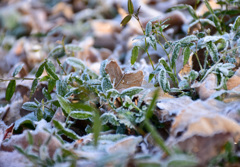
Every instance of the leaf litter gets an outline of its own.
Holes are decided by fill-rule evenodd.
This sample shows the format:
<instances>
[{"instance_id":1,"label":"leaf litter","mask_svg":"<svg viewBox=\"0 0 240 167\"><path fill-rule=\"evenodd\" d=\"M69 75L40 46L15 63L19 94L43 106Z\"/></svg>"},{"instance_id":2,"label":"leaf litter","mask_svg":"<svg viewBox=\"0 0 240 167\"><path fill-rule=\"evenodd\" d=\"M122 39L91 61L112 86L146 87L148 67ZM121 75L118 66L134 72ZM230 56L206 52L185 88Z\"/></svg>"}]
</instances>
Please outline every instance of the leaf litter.
<instances>
[{"instance_id":1,"label":"leaf litter","mask_svg":"<svg viewBox=\"0 0 240 167\"><path fill-rule=\"evenodd\" d=\"M226 1L218 1L202 2L186 0L182 1L132 1L128 0L120 1L80 1L76 0L63 2L42 0L35 3L26 1L10 2L2 0L0 7L0 18L1 22L0 37L0 143L0 166L160 166L214 166L239 165L240 118L239 114L240 108L239 102L240 96L239 53L239 12L236 8L238 2ZM219 9L225 5L230 6L226 11L227 17L223 16ZM124 26L119 25L125 17Z\"/></svg>"}]
</instances>

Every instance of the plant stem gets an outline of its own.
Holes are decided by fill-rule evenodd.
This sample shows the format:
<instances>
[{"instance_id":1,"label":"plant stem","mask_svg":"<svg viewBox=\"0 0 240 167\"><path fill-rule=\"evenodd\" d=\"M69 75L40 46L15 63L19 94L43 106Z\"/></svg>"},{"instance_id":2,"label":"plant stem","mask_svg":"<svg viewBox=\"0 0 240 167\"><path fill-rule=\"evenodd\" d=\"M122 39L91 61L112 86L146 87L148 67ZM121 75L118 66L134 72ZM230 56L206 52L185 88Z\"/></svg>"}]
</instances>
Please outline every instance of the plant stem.
<instances>
[{"instance_id":1,"label":"plant stem","mask_svg":"<svg viewBox=\"0 0 240 167\"><path fill-rule=\"evenodd\" d=\"M152 125L148 119L147 118L144 122L144 126L145 125L147 130L151 133L152 136L155 141L160 147L167 155L170 155L170 151L166 145L165 144L163 139L162 138L157 132L156 128Z\"/></svg>"},{"instance_id":2,"label":"plant stem","mask_svg":"<svg viewBox=\"0 0 240 167\"><path fill-rule=\"evenodd\" d=\"M151 58L147 48L147 42L145 37L145 44L146 50L145 50L148 56L150 62L152 66L153 70L155 70L152 59ZM138 22L141 28L144 35L146 35L145 31L140 21L138 16L134 15L133 15Z\"/></svg>"},{"instance_id":3,"label":"plant stem","mask_svg":"<svg viewBox=\"0 0 240 167\"><path fill-rule=\"evenodd\" d=\"M33 80L36 78L25 78L15 77L11 77L13 78L5 79L0 78L0 82L5 82L13 80Z\"/></svg>"}]
</instances>

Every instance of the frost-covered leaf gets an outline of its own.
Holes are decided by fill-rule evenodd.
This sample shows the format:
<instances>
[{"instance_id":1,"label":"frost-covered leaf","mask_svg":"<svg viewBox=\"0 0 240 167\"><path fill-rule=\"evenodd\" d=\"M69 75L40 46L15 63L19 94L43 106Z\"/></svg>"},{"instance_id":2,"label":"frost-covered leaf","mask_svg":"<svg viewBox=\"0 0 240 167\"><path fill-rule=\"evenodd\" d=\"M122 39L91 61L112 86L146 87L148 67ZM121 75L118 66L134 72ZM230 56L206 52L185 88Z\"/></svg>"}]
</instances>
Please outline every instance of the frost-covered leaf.
<instances>
[{"instance_id":1,"label":"frost-covered leaf","mask_svg":"<svg viewBox=\"0 0 240 167\"><path fill-rule=\"evenodd\" d=\"M72 111L70 114L71 117L75 119L81 120L85 120L93 117L93 113L88 111Z\"/></svg>"},{"instance_id":2,"label":"frost-covered leaf","mask_svg":"<svg viewBox=\"0 0 240 167\"><path fill-rule=\"evenodd\" d=\"M107 92L106 91L113 88L111 82L108 78L104 77L102 80L101 85L103 92Z\"/></svg>"},{"instance_id":3,"label":"frost-covered leaf","mask_svg":"<svg viewBox=\"0 0 240 167\"><path fill-rule=\"evenodd\" d=\"M212 21L208 19L199 19L193 22L189 25L189 28L193 27L195 25L200 22L200 23L205 24L203 23L207 23L214 27L215 27L215 23Z\"/></svg>"},{"instance_id":4,"label":"frost-covered leaf","mask_svg":"<svg viewBox=\"0 0 240 167\"><path fill-rule=\"evenodd\" d=\"M211 41L207 43L206 46L209 53L211 57L214 62L217 62L219 58L218 55L218 50L216 45Z\"/></svg>"},{"instance_id":5,"label":"frost-covered leaf","mask_svg":"<svg viewBox=\"0 0 240 167\"><path fill-rule=\"evenodd\" d=\"M64 56L65 56L65 52L63 46L61 45L56 46L52 51L51 49L51 52L49 53L49 57L60 58Z\"/></svg>"},{"instance_id":6,"label":"frost-covered leaf","mask_svg":"<svg viewBox=\"0 0 240 167\"><path fill-rule=\"evenodd\" d=\"M38 105L34 102L25 102L22 107L24 109L30 111L37 111L38 107Z\"/></svg>"},{"instance_id":7,"label":"frost-covered leaf","mask_svg":"<svg viewBox=\"0 0 240 167\"><path fill-rule=\"evenodd\" d=\"M67 82L62 80L58 80L56 83L56 90L57 94L63 97L66 95L67 91Z\"/></svg>"},{"instance_id":8,"label":"frost-covered leaf","mask_svg":"<svg viewBox=\"0 0 240 167\"><path fill-rule=\"evenodd\" d=\"M158 76L158 81L160 85L164 92L168 92L170 89L170 85L168 80L166 76L166 70L165 69L161 69Z\"/></svg>"},{"instance_id":9,"label":"frost-covered leaf","mask_svg":"<svg viewBox=\"0 0 240 167\"><path fill-rule=\"evenodd\" d=\"M191 70L189 74L189 77L190 81L193 81L197 79L199 75L197 71Z\"/></svg>"},{"instance_id":10,"label":"frost-covered leaf","mask_svg":"<svg viewBox=\"0 0 240 167\"><path fill-rule=\"evenodd\" d=\"M176 65L176 63L179 53L180 49L180 45L181 44L177 43L173 51L171 61L171 66L172 70Z\"/></svg>"},{"instance_id":11,"label":"frost-covered leaf","mask_svg":"<svg viewBox=\"0 0 240 167\"><path fill-rule=\"evenodd\" d=\"M85 65L84 64L80 59L73 57L68 57L66 60L67 63L72 66L78 69L84 70L85 69Z\"/></svg>"},{"instance_id":12,"label":"frost-covered leaf","mask_svg":"<svg viewBox=\"0 0 240 167\"><path fill-rule=\"evenodd\" d=\"M233 24L233 30L236 31L239 29L240 25L240 16L238 16L235 20Z\"/></svg>"},{"instance_id":13,"label":"frost-covered leaf","mask_svg":"<svg viewBox=\"0 0 240 167\"><path fill-rule=\"evenodd\" d=\"M66 50L72 52L82 51L81 50L81 49L78 45L72 44L66 44L65 47Z\"/></svg>"},{"instance_id":14,"label":"frost-covered leaf","mask_svg":"<svg viewBox=\"0 0 240 167\"><path fill-rule=\"evenodd\" d=\"M19 119L15 122L14 129L17 130L18 130L21 125L31 125L32 127L34 126L34 122L37 121L37 117L35 116L33 112L30 113Z\"/></svg>"},{"instance_id":15,"label":"frost-covered leaf","mask_svg":"<svg viewBox=\"0 0 240 167\"><path fill-rule=\"evenodd\" d=\"M67 113L68 115L71 111L71 108L69 104L70 102L61 96L59 95L57 95L58 100L60 104L60 105Z\"/></svg>"},{"instance_id":16,"label":"frost-covered leaf","mask_svg":"<svg viewBox=\"0 0 240 167\"><path fill-rule=\"evenodd\" d=\"M56 73L55 72L55 67L51 65L53 64L49 61L48 60L45 64L45 69L49 76L56 80L58 80L59 79Z\"/></svg>"},{"instance_id":17,"label":"frost-covered leaf","mask_svg":"<svg viewBox=\"0 0 240 167\"><path fill-rule=\"evenodd\" d=\"M53 120L53 122L54 126L58 129L58 133L61 134L63 134L69 138L75 140L79 139L80 137L73 131L64 127L61 123L55 120Z\"/></svg>"},{"instance_id":18,"label":"frost-covered leaf","mask_svg":"<svg viewBox=\"0 0 240 167\"><path fill-rule=\"evenodd\" d=\"M190 86L187 80L183 80L181 81L180 81L178 85L179 89L183 90L191 88L190 87Z\"/></svg>"},{"instance_id":19,"label":"frost-covered leaf","mask_svg":"<svg viewBox=\"0 0 240 167\"><path fill-rule=\"evenodd\" d=\"M143 89L144 88L138 87L130 87L132 88L128 88L122 91L121 95L122 97L127 96L131 97L136 94L140 93Z\"/></svg>"},{"instance_id":20,"label":"frost-covered leaf","mask_svg":"<svg viewBox=\"0 0 240 167\"><path fill-rule=\"evenodd\" d=\"M66 59L66 63L78 69L83 70L85 69L85 65L84 64L80 59L73 57L69 57Z\"/></svg>"},{"instance_id":21,"label":"frost-covered leaf","mask_svg":"<svg viewBox=\"0 0 240 167\"><path fill-rule=\"evenodd\" d=\"M21 64L17 66L13 72L12 76L15 77L21 70L24 65L25 64Z\"/></svg>"},{"instance_id":22,"label":"frost-covered leaf","mask_svg":"<svg viewBox=\"0 0 240 167\"><path fill-rule=\"evenodd\" d=\"M157 50L157 43L156 39L154 35L149 35L151 36L147 36L146 39L147 43L151 45L154 49L155 50Z\"/></svg>"},{"instance_id":23,"label":"frost-covered leaf","mask_svg":"<svg viewBox=\"0 0 240 167\"><path fill-rule=\"evenodd\" d=\"M112 113L105 113L103 114L102 114L100 118L103 125L109 123L115 126L119 126L120 124L119 123L119 119L116 117L117 116Z\"/></svg>"},{"instance_id":24,"label":"frost-covered leaf","mask_svg":"<svg viewBox=\"0 0 240 167\"><path fill-rule=\"evenodd\" d=\"M101 85L101 81L97 79L89 79L91 80L87 80L86 83L90 85Z\"/></svg>"},{"instance_id":25,"label":"frost-covered leaf","mask_svg":"<svg viewBox=\"0 0 240 167\"><path fill-rule=\"evenodd\" d=\"M152 31L152 23L153 22L149 21L146 26L146 31L145 29L146 36L150 36L150 34Z\"/></svg>"},{"instance_id":26,"label":"frost-covered leaf","mask_svg":"<svg viewBox=\"0 0 240 167\"><path fill-rule=\"evenodd\" d=\"M100 75L103 77L105 77L107 74L105 70L105 68L107 64L108 60L105 60L101 62L100 69Z\"/></svg>"},{"instance_id":27,"label":"frost-covered leaf","mask_svg":"<svg viewBox=\"0 0 240 167\"><path fill-rule=\"evenodd\" d=\"M170 7L170 11L174 10L178 10L181 9L179 10L186 9L187 9L190 14L193 18L193 19L197 20L198 18L198 16L197 16L195 11L192 6L186 4L182 4L180 5L175 6L171 8Z\"/></svg>"},{"instance_id":28,"label":"frost-covered leaf","mask_svg":"<svg viewBox=\"0 0 240 167\"><path fill-rule=\"evenodd\" d=\"M194 35L189 35L191 36L187 36L181 39L180 39L178 43L182 45L189 45L191 42L196 41L199 39Z\"/></svg>"}]
</instances>

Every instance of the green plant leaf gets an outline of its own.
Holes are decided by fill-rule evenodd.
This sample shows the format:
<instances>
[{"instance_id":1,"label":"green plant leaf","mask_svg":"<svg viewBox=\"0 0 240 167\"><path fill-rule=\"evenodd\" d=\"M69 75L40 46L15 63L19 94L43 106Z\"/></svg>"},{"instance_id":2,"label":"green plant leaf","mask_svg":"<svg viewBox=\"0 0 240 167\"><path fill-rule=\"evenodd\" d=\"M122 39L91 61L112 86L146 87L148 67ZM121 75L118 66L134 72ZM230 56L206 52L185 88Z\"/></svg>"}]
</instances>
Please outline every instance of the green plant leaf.
<instances>
[{"instance_id":1,"label":"green plant leaf","mask_svg":"<svg viewBox=\"0 0 240 167\"><path fill-rule=\"evenodd\" d=\"M92 127L93 131L94 145L97 146L100 133L102 128L101 121L99 114L99 112L97 111L95 111L93 122L93 129Z\"/></svg>"},{"instance_id":2,"label":"green plant leaf","mask_svg":"<svg viewBox=\"0 0 240 167\"><path fill-rule=\"evenodd\" d=\"M172 69L175 68L177 59L179 54L180 49L180 45L181 44L177 43L173 51L172 56L171 63L171 67Z\"/></svg>"},{"instance_id":3,"label":"green plant leaf","mask_svg":"<svg viewBox=\"0 0 240 167\"><path fill-rule=\"evenodd\" d=\"M48 92L50 93L54 88L56 84L56 80L55 80L51 78L49 78L48 83Z\"/></svg>"},{"instance_id":4,"label":"green plant leaf","mask_svg":"<svg viewBox=\"0 0 240 167\"><path fill-rule=\"evenodd\" d=\"M102 80L101 85L103 92L107 92L105 91L112 89L113 87L110 80L108 78L104 77Z\"/></svg>"},{"instance_id":5,"label":"green plant leaf","mask_svg":"<svg viewBox=\"0 0 240 167\"><path fill-rule=\"evenodd\" d=\"M51 57L56 58L54 59L59 58L60 58L64 56L65 56L65 51L62 45L59 45L57 46L53 49L51 51L48 56Z\"/></svg>"},{"instance_id":6,"label":"green plant leaf","mask_svg":"<svg viewBox=\"0 0 240 167\"><path fill-rule=\"evenodd\" d=\"M166 76L166 70L165 69L161 69L158 76L158 81L160 85L164 92L169 92L170 90L170 85L168 80Z\"/></svg>"},{"instance_id":7,"label":"green plant leaf","mask_svg":"<svg viewBox=\"0 0 240 167\"><path fill-rule=\"evenodd\" d=\"M84 64L80 59L74 57L70 57L66 59L66 63L78 69L83 70L86 68Z\"/></svg>"},{"instance_id":8,"label":"green plant leaf","mask_svg":"<svg viewBox=\"0 0 240 167\"><path fill-rule=\"evenodd\" d=\"M183 65L184 65L188 62L190 55L191 52L190 47L186 47L183 52L184 58Z\"/></svg>"},{"instance_id":9,"label":"green plant leaf","mask_svg":"<svg viewBox=\"0 0 240 167\"><path fill-rule=\"evenodd\" d=\"M56 90L57 94L62 96L63 98L67 93L67 82L66 81L58 80L56 83Z\"/></svg>"},{"instance_id":10,"label":"green plant leaf","mask_svg":"<svg viewBox=\"0 0 240 167\"><path fill-rule=\"evenodd\" d=\"M44 70L45 64L45 62L41 64L38 69L35 75L36 78L40 77L42 74Z\"/></svg>"},{"instance_id":11,"label":"green plant leaf","mask_svg":"<svg viewBox=\"0 0 240 167\"><path fill-rule=\"evenodd\" d=\"M216 45L211 41L207 43L206 46L207 49L211 57L214 62L217 62L219 58L218 55L218 50Z\"/></svg>"},{"instance_id":12,"label":"green plant leaf","mask_svg":"<svg viewBox=\"0 0 240 167\"><path fill-rule=\"evenodd\" d=\"M189 45L191 42L196 41L199 39L194 35L190 35L185 37L181 39L180 39L178 43L182 45Z\"/></svg>"},{"instance_id":13,"label":"green plant leaf","mask_svg":"<svg viewBox=\"0 0 240 167\"><path fill-rule=\"evenodd\" d=\"M191 82L197 79L199 75L197 71L191 70L189 74L189 78Z\"/></svg>"},{"instance_id":14,"label":"green plant leaf","mask_svg":"<svg viewBox=\"0 0 240 167\"><path fill-rule=\"evenodd\" d=\"M240 26L240 16L238 16L235 20L233 24L233 30L236 31L237 31Z\"/></svg>"},{"instance_id":15,"label":"green plant leaf","mask_svg":"<svg viewBox=\"0 0 240 167\"><path fill-rule=\"evenodd\" d=\"M131 65L132 65L136 62L138 55L138 46L134 46L132 50L131 61Z\"/></svg>"},{"instance_id":16,"label":"green plant leaf","mask_svg":"<svg viewBox=\"0 0 240 167\"><path fill-rule=\"evenodd\" d=\"M16 80L11 80L8 85L6 91L5 99L8 101L10 101L15 91L16 85Z\"/></svg>"},{"instance_id":17,"label":"green plant leaf","mask_svg":"<svg viewBox=\"0 0 240 167\"><path fill-rule=\"evenodd\" d=\"M152 23L153 22L149 21L146 26L146 31L145 29L146 36L149 36L152 31Z\"/></svg>"},{"instance_id":18,"label":"green plant leaf","mask_svg":"<svg viewBox=\"0 0 240 167\"><path fill-rule=\"evenodd\" d=\"M33 128L34 126L34 122L38 120L37 119L35 115L34 116L34 112L32 112L24 116L16 121L14 126L14 130L18 130L21 125L25 125L27 124L32 126Z\"/></svg>"},{"instance_id":19,"label":"green plant leaf","mask_svg":"<svg viewBox=\"0 0 240 167\"><path fill-rule=\"evenodd\" d=\"M157 42L156 39L154 35L149 35L151 36L147 36L146 39L147 43L151 45L154 49L155 50L157 50L157 44L156 46Z\"/></svg>"},{"instance_id":20,"label":"green plant leaf","mask_svg":"<svg viewBox=\"0 0 240 167\"><path fill-rule=\"evenodd\" d=\"M210 13L212 14L214 23L216 28L221 35L223 34L222 31L221 23L219 19L215 14L211 6L208 1L209 0L204 0L204 2Z\"/></svg>"},{"instance_id":21,"label":"green plant leaf","mask_svg":"<svg viewBox=\"0 0 240 167\"><path fill-rule=\"evenodd\" d=\"M37 78L33 80L30 93L30 97L33 95L37 88L38 83L38 79Z\"/></svg>"},{"instance_id":22,"label":"green plant leaf","mask_svg":"<svg viewBox=\"0 0 240 167\"><path fill-rule=\"evenodd\" d=\"M70 104L70 102L61 96L59 95L57 95L57 97L61 107L65 110L68 115L71 111L71 108L69 104Z\"/></svg>"},{"instance_id":23,"label":"green plant leaf","mask_svg":"<svg viewBox=\"0 0 240 167\"><path fill-rule=\"evenodd\" d=\"M42 92L44 96L47 100L52 100L52 98L50 94L46 89L45 86L42 90Z\"/></svg>"},{"instance_id":24,"label":"green plant leaf","mask_svg":"<svg viewBox=\"0 0 240 167\"><path fill-rule=\"evenodd\" d=\"M39 109L38 107L37 113L36 111L37 120L40 121L43 117L43 112L40 107Z\"/></svg>"},{"instance_id":25,"label":"green plant leaf","mask_svg":"<svg viewBox=\"0 0 240 167\"><path fill-rule=\"evenodd\" d=\"M75 119L81 120L85 120L93 117L93 113L88 111L72 111L70 114L71 117Z\"/></svg>"},{"instance_id":26,"label":"green plant leaf","mask_svg":"<svg viewBox=\"0 0 240 167\"><path fill-rule=\"evenodd\" d=\"M80 137L73 131L69 129L65 128L64 127L61 123L55 120L53 120L53 123L55 127L59 130L58 133L59 134L63 134L69 138L75 140L79 139Z\"/></svg>"},{"instance_id":27,"label":"green plant leaf","mask_svg":"<svg viewBox=\"0 0 240 167\"><path fill-rule=\"evenodd\" d=\"M138 87L132 87L128 88L122 91L121 95L122 97L127 96L131 97L136 94L140 93L143 89L144 88Z\"/></svg>"},{"instance_id":28,"label":"green plant leaf","mask_svg":"<svg viewBox=\"0 0 240 167\"><path fill-rule=\"evenodd\" d=\"M51 62L47 61L45 64L45 69L49 76L56 80L60 80L59 79L57 75L53 69L51 64L53 64Z\"/></svg>"},{"instance_id":29,"label":"green plant leaf","mask_svg":"<svg viewBox=\"0 0 240 167\"><path fill-rule=\"evenodd\" d=\"M184 4L180 4L182 5L178 5L173 7L166 11L170 12L168 11L178 10L187 9L190 14L193 18L195 20L199 19L198 18L197 15L195 11L192 7L192 6Z\"/></svg>"},{"instance_id":30,"label":"green plant leaf","mask_svg":"<svg viewBox=\"0 0 240 167\"><path fill-rule=\"evenodd\" d=\"M77 46L79 45L71 44L66 44L65 47L66 50L70 52L75 52L83 50L80 48L82 47Z\"/></svg>"},{"instance_id":31,"label":"green plant leaf","mask_svg":"<svg viewBox=\"0 0 240 167\"><path fill-rule=\"evenodd\" d=\"M123 26L124 26L131 20L132 16L131 15L127 15L121 22L120 24Z\"/></svg>"},{"instance_id":32,"label":"green plant leaf","mask_svg":"<svg viewBox=\"0 0 240 167\"><path fill-rule=\"evenodd\" d=\"M21 70L24 65L25 64L21 64L17 66L13 72L12 76L15 77Z\"/></svg>"},{"instance_id":33,"label":"green plant leaf","mask_svg":"<svg viewBox=\"0 0 240 167\"><path fill-rule=\"evenodd\" d=\"M100 69L100 75L103 77L107 76L107 74L105 70L105 68L108 62L108 60L105 60L101 62Z\"/></svg>"},{"instance_id":34,"label":"green plant leaf","mask_svg":"<svg viewBox=\"0 0 240 167\"><path fill-rule=\"evenodd\" d=\"M24 110L33 111L37 111L38 107L38 105L34 102L25 102L22 107Z\"/></svg>"},{"instance_id":35,"label":"green plant leaf","mask_svg":"<svg viewBox=\"0 0 240 167\"><path fill-rule=\"evenodd\" d=\"M129 14L133 14L134 10L134 8L133 4L131 0L128 0L128 10Z\"/></svg>"},{"instance_id":36,"label":"green plant leaf","mask_svg":"<svg viewBox=\"0 0 240 167\"><path fill-rule=\"evenodd\" d=\"M105 113L103 114L102 114L100 118L102 123L102 125L104 125L108 123L109 123L115 126L119 126L120 124L119 123L119 119L116 117L117 116L112 113Z\"/></svg>"}]
</instances>

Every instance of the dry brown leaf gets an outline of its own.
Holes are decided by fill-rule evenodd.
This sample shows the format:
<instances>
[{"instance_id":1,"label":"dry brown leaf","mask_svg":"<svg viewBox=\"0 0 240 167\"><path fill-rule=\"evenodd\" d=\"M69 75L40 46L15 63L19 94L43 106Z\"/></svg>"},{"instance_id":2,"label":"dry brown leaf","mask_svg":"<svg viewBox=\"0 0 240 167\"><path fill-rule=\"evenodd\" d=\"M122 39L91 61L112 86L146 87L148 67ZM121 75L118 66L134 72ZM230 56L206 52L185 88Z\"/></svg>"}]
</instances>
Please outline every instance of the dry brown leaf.
<instances>
[{"instance_id":1,"label":"dry brown leaf","mask_svg":"<svg viewBox=\"0 0 240 167\"><path fill-rule=\"evenodd\" d=\"M159 120L162 121L170 121L177 115L187 106L191 103L193 102L189 96L184 96L179 98L163 99L161 100L156 103L156 107L157 106L159 110L156 110L155 113Z\"/></svg>"},{"instance_id":2,"label":"dry brown leaf","mask_svg":"<svg viewBox=\"0 0 240 167\"><path fill-rule=\"evenodd\" d=\"M233 140L237 143L240 139L240 126L238 123L222 114L226 105L222 102L212 99L211 100L203 101L198 100L198 101L192 103L185 108L175 119L172 126L169 141L168 139L169 144L177 144L185 151L190 151L196 154L199 159L204 162L210 159L215 156L219 153L219 149L224 146L225 142L229 140ZM205 146L210 148L208 149L203 149L204 142L209 144ZM219 138L215 143L216 136L222 136L222 138Z\"/></svg>"},{"instance_id":3,"label":"dry brown leaf","mask_svg":"<svg viewBox=\"0 0 240 167\"><path fill-rule=\"evenodd\" d=\"M112 83L114 83L114 87L118 90L120 91L124 89L136 86L141 86L143 79L144 76L142 71L133 72L123 73L120 67L116 61L112 60L107 64L105 68L107 74L108 73L110 77Z\"/></svg>"},{"instance_id":4,"label":"dry brown leaf","mask_svg":"<svg viewBox=\"0 0 240 167\"><path fill-rule=\"evenodd\" d=\"M30 132L33 137L34 144L37 148L38 147L43 144L50 138L48 145L49 155L52 157L56 149L60 147L61 145L61 144L58 139L47 132L42 130L40 130L36 131ZM15 145L23 147L24 149L29 145L28 138L28 131L24 131L22 134L18 135L13 135L9 140L1 142L1 150L4 151L8 151L12 152L14 149L14 147Z\"/></svg>"},{"instance_id":5,"label":"dry brown leaf","mask_svg":"<svg viewBox=\"0 0 240 167\"><path fill-rule=\"evenodd\" d=\"M196 86L192 86L196 88L197 92L198 93L201 100L205 100L211 96L212 94L216 92L215 88L217 87L217 77L216 75L211 73L207 77L202 83L198 83L198 85Z\"/></svg>"},{"instance_id":6,"label":"dry brown leaf","mask_svg":"<svg viewBox=\"0 0 240 167\"><path fill-rule=\"evenodd\" d=\"M217 155L221 152L225 144L229 141L231 141L231 134L227 133L220 133L218 134L214 134L213 136L205 137L197 135L192 136L194 137L189 138L182 142L179 142L178 144L181 149L186 152L189 152L194 153L199 160L199 163L204 166L205 166L208 161Z\"/></svg>"},{"instance_id":7,"label":"dry brown leaf","mask_svg":"<svg viewBox=\"0 0 240 167\"><path fill-rule=\"evenodd\" d=\"M227 89L229 90L234 88L240 85L240 67L235 73L227 82Z\"/></svg>"},{"instance_id":8,"label":"dry brown leaf","mask_svg":"<svg viewBox=\"0 0 240 167\"><path fill-rule=\"evenodd\" d=\"M120 153L118 152L122 153L123 152L129 154L134 154L134 153L136 150L136 146L142 141L142 137L138 137L131 136L127 137L119 141L112 145L107 148L107 152L111 154L116 153Z\"/></svg>"}]
</instances>

